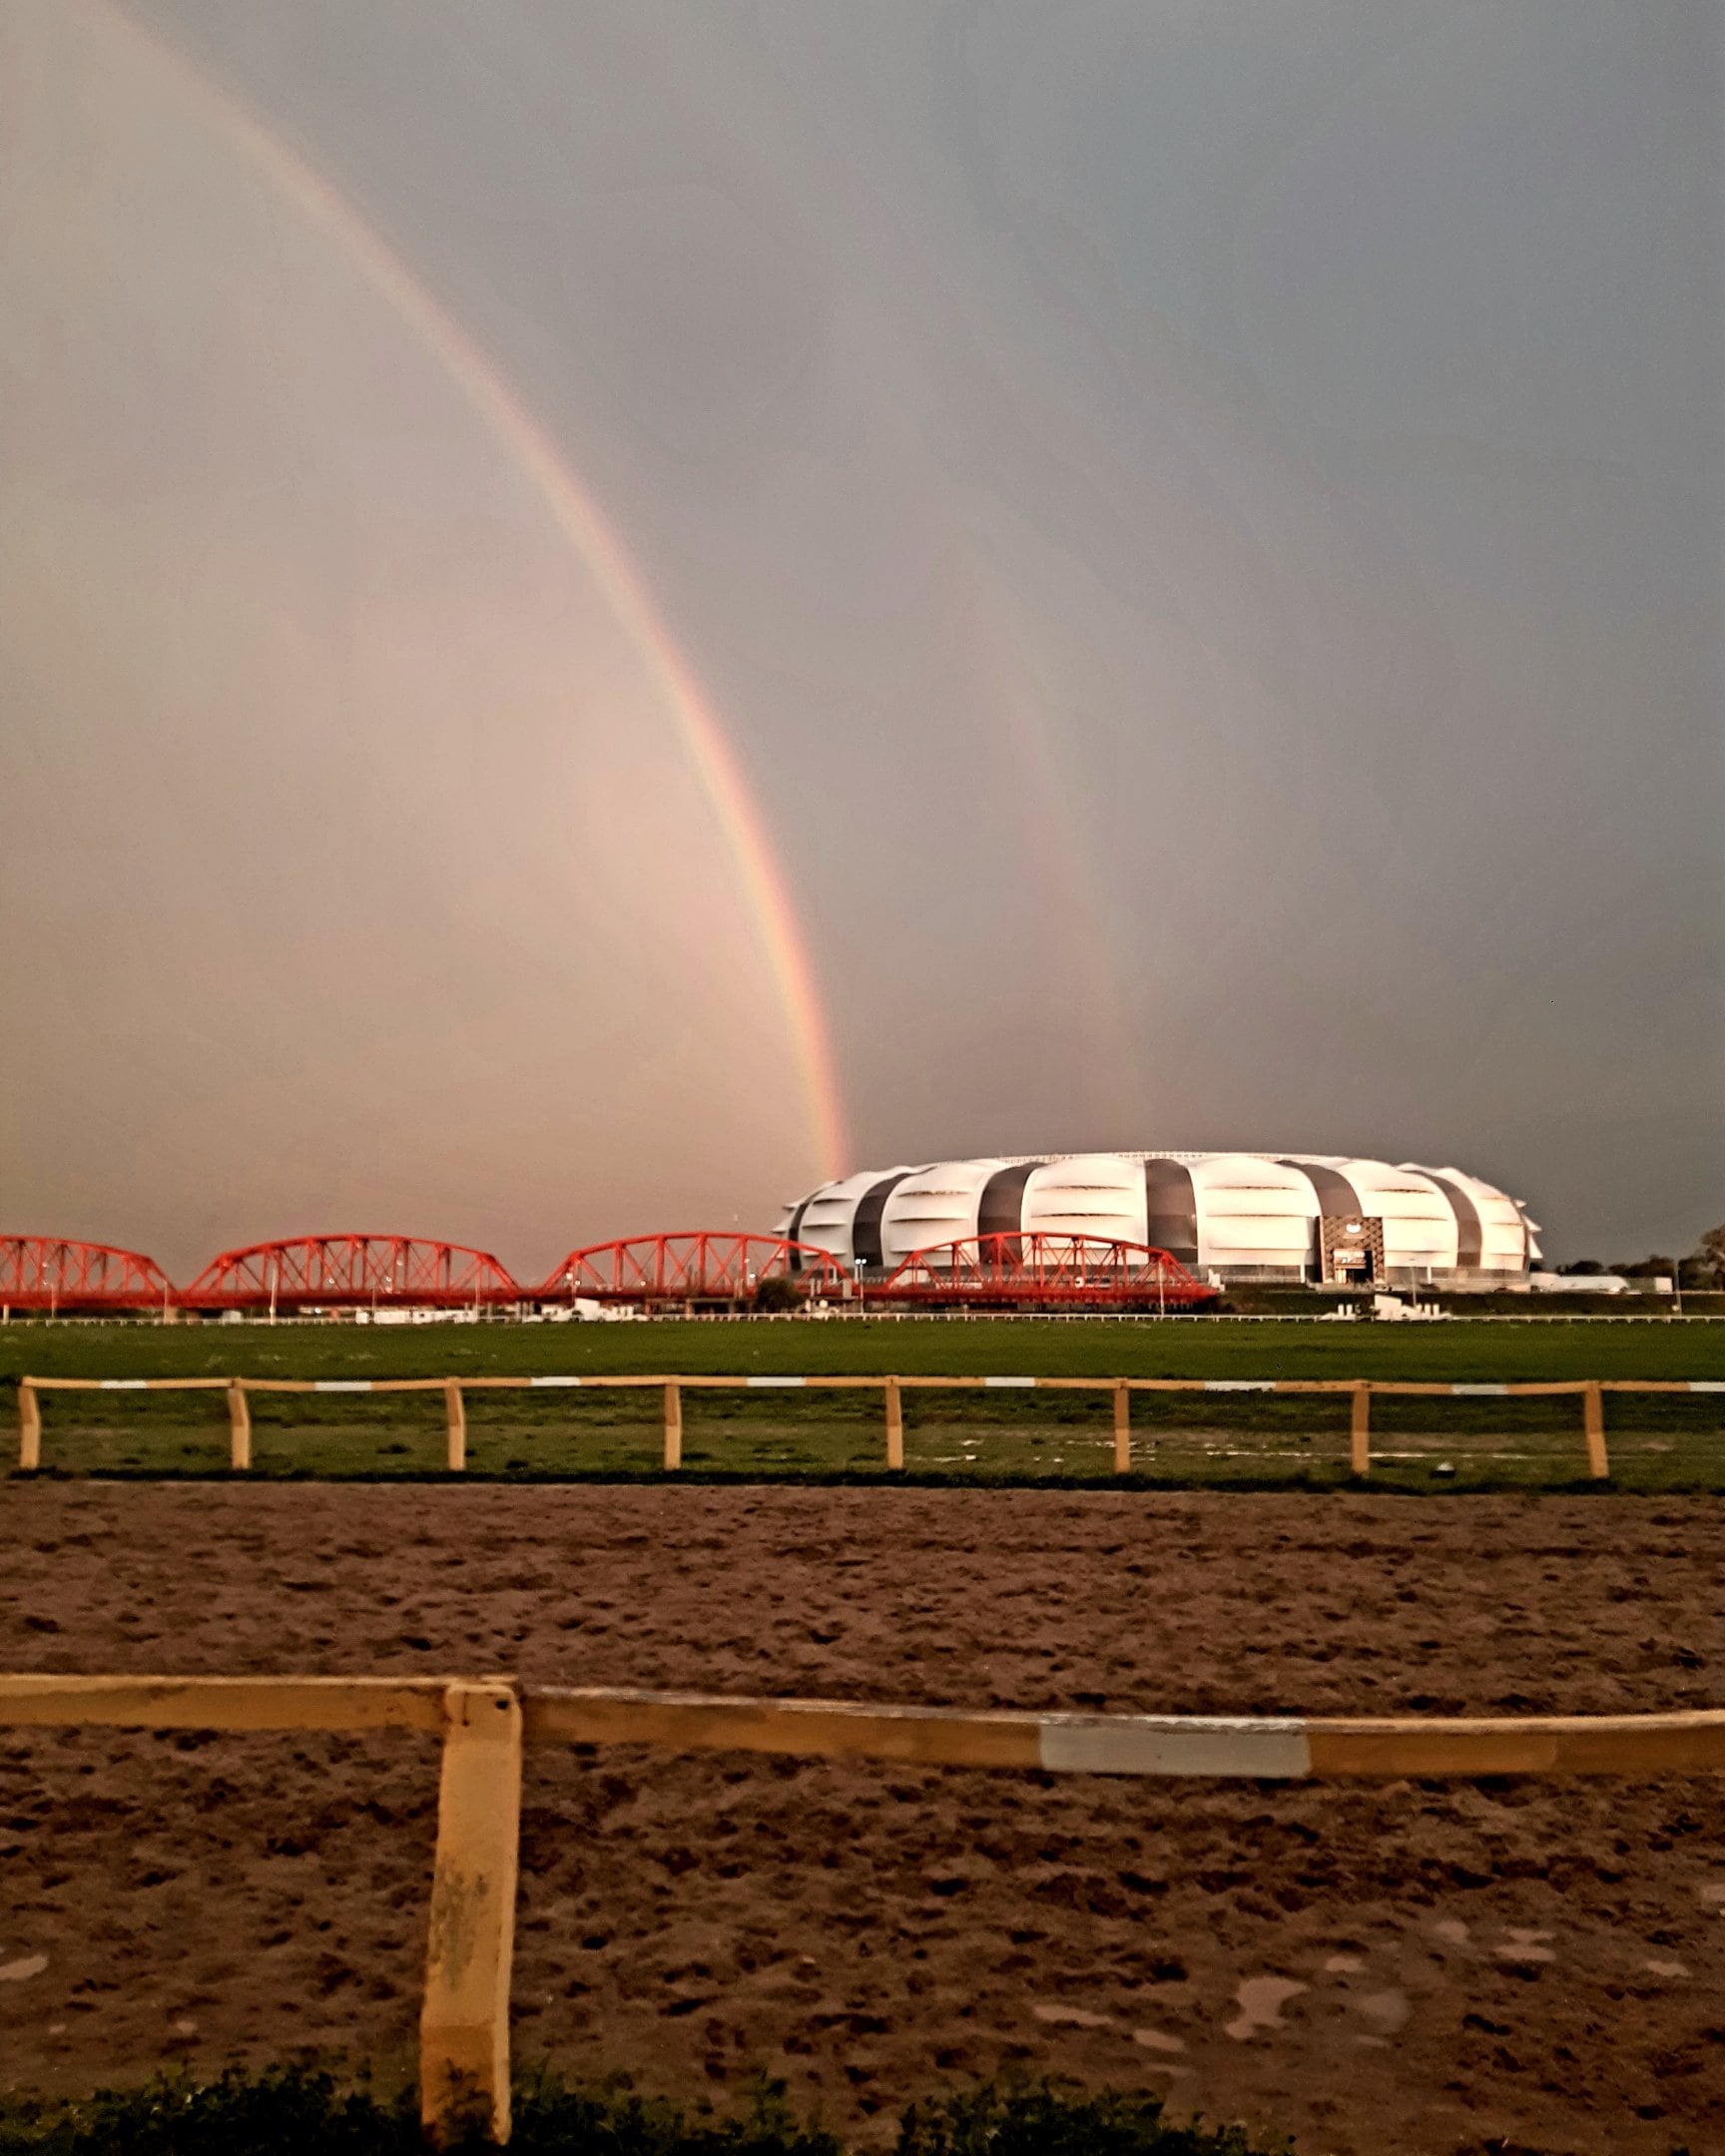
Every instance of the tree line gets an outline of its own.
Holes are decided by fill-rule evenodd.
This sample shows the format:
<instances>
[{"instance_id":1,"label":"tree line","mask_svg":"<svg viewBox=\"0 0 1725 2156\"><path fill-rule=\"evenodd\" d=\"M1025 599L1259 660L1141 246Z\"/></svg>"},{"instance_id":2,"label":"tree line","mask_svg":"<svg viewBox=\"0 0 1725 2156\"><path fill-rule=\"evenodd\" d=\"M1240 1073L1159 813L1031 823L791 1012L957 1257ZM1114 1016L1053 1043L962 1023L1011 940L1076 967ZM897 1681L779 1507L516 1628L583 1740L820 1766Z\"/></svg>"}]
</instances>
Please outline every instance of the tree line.
<instances>
[{"instance_id":1,"label":"tree line","mask_svg":"<svg viewBox=\"0 0 1725 2156\"><path fill-rule=\"evenodd\" d=\"M1669 1255L1654 1254L1637 1261L1607 1266L1590 1259L1573 1262L1557 1269L1563 1275L1577 1277L1611 1274L1629 1278L1670 1278L1686 1291L1725 1292L1725 1223L1702 1234L1695 1251L1680 1261Z\"/></svg>"}]
</instances>

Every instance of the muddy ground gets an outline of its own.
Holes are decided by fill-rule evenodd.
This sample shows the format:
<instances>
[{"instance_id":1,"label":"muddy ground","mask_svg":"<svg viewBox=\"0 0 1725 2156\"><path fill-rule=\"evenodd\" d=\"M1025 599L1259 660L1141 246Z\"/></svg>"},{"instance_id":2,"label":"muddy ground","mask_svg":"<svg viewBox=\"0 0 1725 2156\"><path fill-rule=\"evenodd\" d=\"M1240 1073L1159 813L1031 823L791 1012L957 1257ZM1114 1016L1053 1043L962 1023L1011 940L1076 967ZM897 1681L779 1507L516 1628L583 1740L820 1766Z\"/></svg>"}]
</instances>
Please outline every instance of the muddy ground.
<instances>
[{"instance_id":1,"label":"muddy ground","mask_svg":"<svg viewBox=\"0 0 1725 2156\"><path fill-rule=\"evenodd\" d=\"M530 1755L515 1992L517 2054L670 2092L717 2094L764 2067L865 2142L916 2092L1008 2064L1166 2091L1174 2108L1291 2130L1303 2155L1725 2150L1725 1788L1707 1780L1331 1787L1107 1781L650 1754ZM12 1485L0 1493L0 1667L70 1671L518 1672L530 1679L957 1703L1213 1712L1582 1712L1725 1704L1725 1514L1716 1499L1312 1497L775 1488L103 1485ZM411 2057L433 1820L435 1753L428 1741L14 1733L0 1737L0 2085L72 2092L186 2059L203 2068L322 2047L405 2071Z\"/></svg>"}]
</instances>

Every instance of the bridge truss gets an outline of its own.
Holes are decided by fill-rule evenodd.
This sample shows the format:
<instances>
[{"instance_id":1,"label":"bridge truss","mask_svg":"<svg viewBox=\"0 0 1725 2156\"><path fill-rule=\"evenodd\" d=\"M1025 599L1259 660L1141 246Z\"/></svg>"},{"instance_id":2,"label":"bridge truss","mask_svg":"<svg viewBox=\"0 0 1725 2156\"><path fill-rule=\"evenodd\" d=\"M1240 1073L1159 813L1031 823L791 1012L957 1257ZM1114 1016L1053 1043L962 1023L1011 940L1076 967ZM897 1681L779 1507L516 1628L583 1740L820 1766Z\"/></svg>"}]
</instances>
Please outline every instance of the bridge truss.
<instances>
[{"instance_id":1,"label":"bridge truss","mask_svg":"<svg viewBox=\"0 0 1725 2156\"><path fill-rule=\"evenodd\" d=\"M830 1252L784 1238L752 1233L691 1231L624 1239L571 1251L531 1295L538 1302L584 1301L641 1303L733 1304L751 1301L765 1282L787 1280L814 1296L836 1294L846 1278Z\"/></svg>"},{"instance_id":2,"label":"bridge truss","mask_svg":"<svg viewBox=\"0 0 1725 2156\"><path fill-rule=\"evenodd\" d=\"M22 1312L72 1313L123 1313L161 1311L173 1301L173 1287L154 1261L141 1254L104 1245L66 1239L0 1235L0 1307Z\"/></svg>"},{"instance_id":3,"label":"bridge truss","mask_svg":"<svg viewBox=\"0 0 1725 2156\"><path fill-rule=\"evenodd\" d=\"M217 1257L177 1299L187 1310L295 1312L311 1309L392 1308L472 1308L518 1302L524 1293L493 1255L444 1242L400 1236L340 1235L280 1240L229 1251Z\"/></svg>"},{"instance_id":4,"label":"bridge truss","mask_svg":"<svg viewBox=\"0 0 1725 2156\"><path fill-rule=\"evenodd\" d=\"M1036 1232L991 1234L928 1247L911 1254L884 1281L863 1287L866 1301L936 1307L1187 1310L1216 1301L1217 1291L1198 1282L1164 1249L1115 1240Z\"/></svg>"}]
</instances>

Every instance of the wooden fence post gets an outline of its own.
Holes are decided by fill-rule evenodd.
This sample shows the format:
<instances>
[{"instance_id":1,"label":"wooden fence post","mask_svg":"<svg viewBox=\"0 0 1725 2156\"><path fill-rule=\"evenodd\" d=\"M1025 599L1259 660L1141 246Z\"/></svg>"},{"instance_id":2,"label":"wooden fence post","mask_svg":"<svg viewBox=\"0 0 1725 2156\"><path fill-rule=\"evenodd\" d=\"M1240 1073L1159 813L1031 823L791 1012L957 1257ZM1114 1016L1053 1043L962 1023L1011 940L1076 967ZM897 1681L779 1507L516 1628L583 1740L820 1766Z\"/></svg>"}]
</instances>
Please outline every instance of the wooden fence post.
<instances>
[{"instance_id":1,"label":"wooden fence post","mask_svg":"<svg viewBox=\"0 0 1725 2156\"><path fill-rule=\"evenodd\" d=\"M1113 1400L1114 1471L1117 1475L1130 1473L1132 1465L1132 1442L1130 1416L1130 1389L1125 1381L1115 1383Z\"/></svg>"},{"instance_id":2,"label":"wooden fence post","mask_svg":"<svg viewBox=\"0 0 1725 2156\"><path fill-rule=\"evenodd\" d=\"M252 1432L249 1402L243 1381L237 1378L230 1381L228 1388L232 1471L249 1471L252 1465Z\"/></svg>"},{"instance_id":3,"label":"wooden fence post","mask_svg":"<svg viewBox=\"0 0 1725 2156\"><path fill-rule=\"evenodd\" d=\"M20 1378L18 1391L20 1440L19 1465L21 1470L39 1469L41 1454L41 1413L39 1396L34 1385L28 1377Z\"/></svg>"},{"instance_id":4,"label":"wooden fence post","mask_svg":"<svg viewBox=\"0 0 1725 2156\"><path fill-rule=\"evenodd\" d=\"M887 1376L884 1381L885 1463L888 1470L901 1470L904 1465L902 1407L899 1379L895 1376Z\"/></svg>"},{"instance_id":5,"label":"wooden fence post","mask_svg":"<svg viewBox=\"0 0 1725 2156\"><path fill-rule=\"evenodd\" d=\"M1608 1479L1610 1473L1605 1434L1602 1390L1599 1381L1588 1381L1583 1392L1583 1418L1589 1473L1593 1479Z\"/></svg>"},{"instance_id":6,"label":"wooden fence post","mask_svg":"<svg viewBox=\"0 0 1725 2156\"><path fill-rule=\"evenodd\" d=\"M663 1464L666 1471L679 1470L682 1462L683 1420L680 1384L670 1379L664 1386Z\"/></svg>"},{"instance_id":7,"label":"wooden fence post","mask_svg":"<svg viewBox=\"0 0 1725 2156\"><path fill-rule=\"evenodd\" d=\"M466 1464L466 1424L464 1398L459 1380L452 1377L445 1380L447 1455L447 1467L450 1472L464 1471Z\"/></svg>"},{"instance_id":8,"label":"wooden fence post","mask_svg":"<svg viewBox=\"0 0 1725 2156\"><path fill-rule=\"evenodd\" d=\"M1364 1477L1370 1472L1370 1388L1367 1380L1355 1381L1352 1390L1351 1440L1351 1471L1355 1476Z\"/></svg>"},{"instance_id":9,"label":"wooden fence post","mask_svg":"<svg viewBox=\"0 0 1725 2156\"><path fill-rule=\"evenodd\" d=\"M429 1917L425 1991L420 2021L421 2121L441 2146L476 2126L502 2144L510 2133L509 1991L516 1893L522 1758L522 1714L518 1695L508 1683L454 1681L447 1687L436 1848Z\"/></svg>"}]
</instances>

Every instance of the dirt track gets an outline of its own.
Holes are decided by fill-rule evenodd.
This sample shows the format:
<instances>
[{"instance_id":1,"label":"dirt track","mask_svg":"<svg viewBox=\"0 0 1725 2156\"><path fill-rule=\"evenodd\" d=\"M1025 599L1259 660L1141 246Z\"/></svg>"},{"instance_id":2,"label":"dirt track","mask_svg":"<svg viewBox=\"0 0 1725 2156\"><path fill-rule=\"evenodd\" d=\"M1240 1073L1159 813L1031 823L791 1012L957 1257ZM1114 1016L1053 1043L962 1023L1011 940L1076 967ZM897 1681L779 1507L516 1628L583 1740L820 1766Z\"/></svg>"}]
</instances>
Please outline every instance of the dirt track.
<instances>
[{"instance_id":1,"label":"dirt track","mask_svg":"<svg viewBox=\"0 0 1725 2156\"><path fill-rule=\"evenodd\" d=\"M1319 1789L988 1776L621 1752L530 1760L516 1989L518 2056L690 2093L764 2065L858 2131L921 2089L1006 2062L1167 2090L1175 2107L1291 2128L1303 2154L1457 2151L1725 2151L1725 1790L1707 1781ZM0 1667L116 1671L517 1671L530 1678L949 1702L1237 1712L1585 1711L1725 1704L1725 1512L1715 1500L1303 1498L864 1490L67 1485L0 1491ZM404 2066L411 2051L434 1802L434 1754L425 1742L57 1735L0 1738L0 2084L72 2091L186 2057L208 2066L316 2044Z\"/></svg>"}]
</instances>

